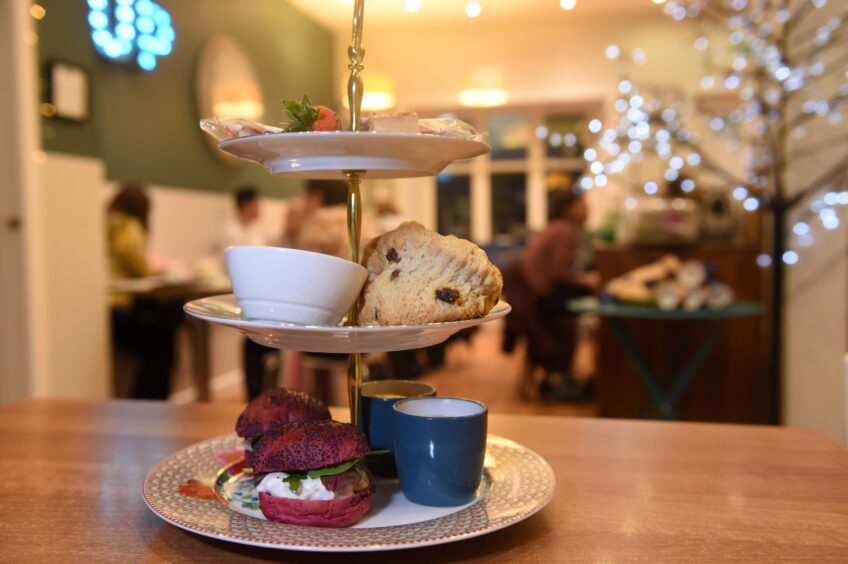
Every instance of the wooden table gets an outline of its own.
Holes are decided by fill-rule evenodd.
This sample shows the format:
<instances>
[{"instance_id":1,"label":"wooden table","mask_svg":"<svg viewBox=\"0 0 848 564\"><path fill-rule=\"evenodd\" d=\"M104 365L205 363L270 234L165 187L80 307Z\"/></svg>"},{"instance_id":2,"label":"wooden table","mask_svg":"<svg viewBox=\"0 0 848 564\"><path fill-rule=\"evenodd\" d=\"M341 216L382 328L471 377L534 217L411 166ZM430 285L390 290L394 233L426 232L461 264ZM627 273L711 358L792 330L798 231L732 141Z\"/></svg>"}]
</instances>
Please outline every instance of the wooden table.
<instances>
[{"instance_id":1,"label":"wooden table","mask_svg":"<svg viewBox=\"0 0 848 564\"><path fill-rule=\"evenodd\" d=\"M779 422L779 395L780 383L774 380L770 367L768 340L771 328L771 317L767 307L762 315L739 318L728 321L712 352L694 377L688 390L679 400L676 411L683 420L762 424ZM760 247L710 243L690 246L656 246L612 245L600 247L595 256L602 280L610 280L670 252L683 260L693 259L715 266L718 279L733 288L737 300L765 304L769 303L768 285L764 269L757 266L756 258L761 252ZM599 416L632 418L650 397L631 361L622 352L611 323L604 319L599 330L596 399ZM671 389L673 382L666 375L678 373L681 365L676 363L677 351L686 350L692 345L688 338L693 333L699 341L698 331L709 330L708 324L701 321L668 321L630 318L615 322L626 329L645 362L647 368L660 378L663 389Z\"/></svg>"},{"instance_id":2,"label":"wooden table","mask_svg":"<svg viewBox=\"0 0 848 564\"><path fill-rule=\"evenodd\" d=\"M786 428L491 415L490 431L517 441L545 456L558 474L559 488L554 501L538 514L510 528L478 538L436 547L388 553L331 556L335 562L538 562L643 560L654 562L811 560L848 561L848 451L818 432ZM273 560L292 562L328 562L328 555L257 549L199 537L163 522L144 505L140 490L145 474L163 457L196 441L231 432L241 405L207 404L176 406L153 402L100 402L31 400L0 408L0 562L221 562Z\"/></svg>"},{"instance_id":3,"label":"wooden table","mask_svg":"<svg viewBox=\"0 0 848 564\"><path fill-rule=\"evenodd\" d=\"M664 310L652 305L599 301L595 296L570 300L565 306L573 313L599 316L607 321L618 343L638 375L648 394L652 405L644 405L630 416L636 417L645 415L662 419L676 420L680 419L677 406L682 396L686 393L693 378L699 372L721 336L728 320L761 315L762 309L758 303L738 302L721 309L708 309L688 310L682 309ZM687 337L689 346L682 350L666 350L666 356L677 357L671 364L676 365L661 376L656 375L646 361L624 323L626 319L663 321L678 325L682 322L692 322L699 325L711 324L707 331L697 331L698 327L691 328ZM665 387L661 384L666 380L671 384ZM695 338L701 333L702 339ZM683 355L688 355L690 359L685 359Z\"/></svg>"}]
</instances>

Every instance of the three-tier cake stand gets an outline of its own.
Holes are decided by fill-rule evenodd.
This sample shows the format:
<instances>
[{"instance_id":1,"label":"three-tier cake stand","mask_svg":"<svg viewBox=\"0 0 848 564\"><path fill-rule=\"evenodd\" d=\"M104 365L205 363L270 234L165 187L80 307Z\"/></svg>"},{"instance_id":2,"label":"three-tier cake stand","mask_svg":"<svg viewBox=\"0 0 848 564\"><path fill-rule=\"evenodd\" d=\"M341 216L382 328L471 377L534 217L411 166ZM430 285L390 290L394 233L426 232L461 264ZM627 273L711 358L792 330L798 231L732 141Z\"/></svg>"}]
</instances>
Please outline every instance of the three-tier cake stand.
<instances>
[{"instance_id":1,"label":"three-tier cake stand","mask_svg":"<svg viewBox=\"0 0 848 564\"><path fill-rule=\"evenodd\" d=\"M518 444L495 435L488 435L485 467L476 499L464 506L431 508L415 504L404 498L396 480L380 481L371 510L363 519L346 529L307 527L266 521L261 512L252 475L241 472L243 441L233 434L201 441L167 457L149 473L142 488L146 504L160 517L185 530L224 541L271 548L327 552L367 552L438 545L488 534L524 520L543 508L555 495L556 477L544 458ZM315 178L348 179L347 221L351 260L359 262L361 217L362 213L360 187L363 178L393 178L436 175L450 163L484 154L490 147L480 141L418 133L381 133L360 131L363 62L362 33L364 0L354 1L353 39L348 50L350 74L348 85L351 131L264 134L221 141L220 148L234 155L260 164L273 174ZM502 317L510 311L509 305L501 301L485 317L452 322L382 327L357 327L357 304L351 309L343 326L311 326L245 319L232 295L203 298L185 305L186 313L210 322L239 329L255 342L277 348L302 351L347 353L351 423L358 424L362 377L362 353L403 350L439 344L458 330ZM182 494L184 484L203 484L214 493L215 501Z\"/></svg>"},{"instance_id":2,"label":"three-tier cake stand","mask_svg":"<svg viewBox=\"0 0 848 564\"><path fill-rule=\"evenodd\" d=\"M363 93L364 50L362 44L364 0L357 0L354 5L352 39L348 52L350 74L347 89L350 112L350 131L281 133L234 138L220 142L219 147L228 153L262 165L269 173L303 178L346 179L348 184L347 221L351 261L360 262L362 206L361 185L363 178L399 178L436 175L452 162L482 155L489 151L489 146L479 141L454 137L414 133L361 132L361 108ZM242 330L248 337L266 346L302 351L348 353L348 386L351 422L357 425L363 373L362 353L401 350L438 344L460 329L502 317L510 311L509 305L501 301L486 317L466 321L395 327L357 327L358 303L349 311L343 327L316 327L242 319L232 298L212 298L189 303L185 308L188 313L214 323L232 326Z\"/></svg>"}]
</instances>

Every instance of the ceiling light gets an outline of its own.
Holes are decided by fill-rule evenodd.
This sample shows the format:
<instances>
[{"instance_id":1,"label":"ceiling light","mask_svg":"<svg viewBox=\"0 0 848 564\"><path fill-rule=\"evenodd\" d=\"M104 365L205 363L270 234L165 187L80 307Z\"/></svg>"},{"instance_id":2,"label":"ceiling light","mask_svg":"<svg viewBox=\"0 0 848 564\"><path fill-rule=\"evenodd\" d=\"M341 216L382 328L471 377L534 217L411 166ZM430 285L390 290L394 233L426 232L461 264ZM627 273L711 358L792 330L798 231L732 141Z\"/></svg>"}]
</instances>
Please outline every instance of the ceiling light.
<instances>
[{"instance_id":1,"label":"ceiling light","mask_svg":"<svg viewBox=\"0 0 848 564\"><path fill-rule=\"evenodd\" d=\"M247 99L243 100L224 100L216 101L212 107L212 112L216 117L223 118L231 118L256 119L260 118L264 113L264 105L261 100L254 100Z\"/></svg>"},{"instance_id":2,"label":"ceiling light","mask_svg":"<svg viewBox=\"0 0 848 564\"><path fill-rule=\"evenodd\" d=\"M664 4L666 0L651 0L656 4Z\"/></svg>"},{"instance_id":3,"label":"ceiling light","mask_svg":"<svg viewBox=\"0 0 848 564\"><path fill-rule=\"evenodd\" d=\"M480 3L476 0L471 0L466 4L465 8L465 12L467 16L471 18L475 18L479 16L481 12L481 7Z\"/></svg>"},{"instance_id":4,"label":"ceiling light","mask_svg":"<svg viewBox=\"0 0 848 564\"><path fill-rule=\"evenodd\" d=\"M420 11L422 7L422 0L404 0L404 6L407 11L411 13L416 13Z\"/></svg>"},{"instance_id":5,"label":"ceiling light","mask_svg":"<svg viewBox=\"0 0 848 564\"><path fill-rule=\"evenodd\" d=\"M363 93L362 110L367 111L382 111L390 109L395 106L396 100L394 94L387 92L381 92L373 91Z\"/></svg>"},{"instance_id":6,"label":"ceiling light","mask_svg":"<svg viewBox=\"0 0 848 564\"><path fill-rule=\"evenodd\" d=\"M567 11L571 10L576 6L577 0L560 0L560 5L562 9Z\"/></svg>"},{"instance_id":7,"label":"ceiling light","mask_svg":"<svg viewBox=\"0 0 848 564\"><path fill-rule=\"evenodd\" d=\"M505 105L510 99L509 91L504 86L505 80L502 72L495 68L478 68L467 77L463 88L458 95L458 100L461 105L471 107L491 107Z\"/></svg>"},{"instance_id":8,"label":"ceiling light","mask_svg":"<svg viewBox=\"0 0 848 564\"><path fill-rule=\"evenodd\" d=\"M458 100L461 105L469 107L493 107L505 105L510 100L509 92L503 89L465 89L459 92Z\"/></svg>"}]
</instances>

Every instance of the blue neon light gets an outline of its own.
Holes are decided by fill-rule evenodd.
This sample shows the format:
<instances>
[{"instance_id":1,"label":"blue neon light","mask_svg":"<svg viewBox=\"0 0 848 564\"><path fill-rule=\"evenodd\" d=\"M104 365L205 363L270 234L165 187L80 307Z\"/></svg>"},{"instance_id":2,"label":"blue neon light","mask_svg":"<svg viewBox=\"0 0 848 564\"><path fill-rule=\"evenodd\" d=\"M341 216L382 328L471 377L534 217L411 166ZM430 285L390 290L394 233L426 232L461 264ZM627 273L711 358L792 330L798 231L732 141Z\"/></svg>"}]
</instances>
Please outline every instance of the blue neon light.
<instances>
[{"instance_id":1,"label":"blue neon light","mask_svg":"<svg viewBox=\"0 0 848 564\"><path fill-rule=\"evenodd\" d=\"M137 64L143 69L147 71L151 71L155 69L156 65L156 58L151 52L143 51L138 54L137 59Z\"/></svg>"},{"instance_id":2,"label":"blue neon light","mask_svg":"<svg viewBox=\"0 0 848 564\"><path fill-rule=\"evenodd\" d=\"M97 52L108 59L123 62L134 60L138 67L149 72L155 69L160 58L172 53L175 35L171 16L164 8L149 0L86 0L89 7L88 21L92 31L91 37Z\"/></svg>"}]
</instances>

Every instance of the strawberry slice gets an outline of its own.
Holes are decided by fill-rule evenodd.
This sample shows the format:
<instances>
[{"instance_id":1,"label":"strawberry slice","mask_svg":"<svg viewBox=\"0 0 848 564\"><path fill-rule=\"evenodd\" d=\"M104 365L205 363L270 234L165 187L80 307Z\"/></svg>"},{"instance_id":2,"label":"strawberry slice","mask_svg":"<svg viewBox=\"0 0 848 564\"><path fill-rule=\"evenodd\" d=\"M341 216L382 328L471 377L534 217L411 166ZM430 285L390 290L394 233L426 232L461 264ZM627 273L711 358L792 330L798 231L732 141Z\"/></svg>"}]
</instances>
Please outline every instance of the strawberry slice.
<instances>
[{"instance_id":1,"label":"strawberry slice","mask_svg":"<svg viewBox=\"0 0 848 564\"><path fill-rule=\"evenodd\" d=\"M312 107L318 110L318 116L312 125L312 131L336 131L341 129L341 126L338 114L331 109L325 106L318 105Z\"/></svg>"},{"instance_id":2,"label":"strawberry slice","mask_svg":"<svg viewBox=\"0 0 848 564\"><path fill-rule=\"evenodd\" d=\"M284 131L291 132L316 131L336 131L341 129L339 117L333 110L325 106L314 105L305 94L300 102L293 100L286 100L282 102L284 111L289 121Z\"/></svg>"}]
</instances>

